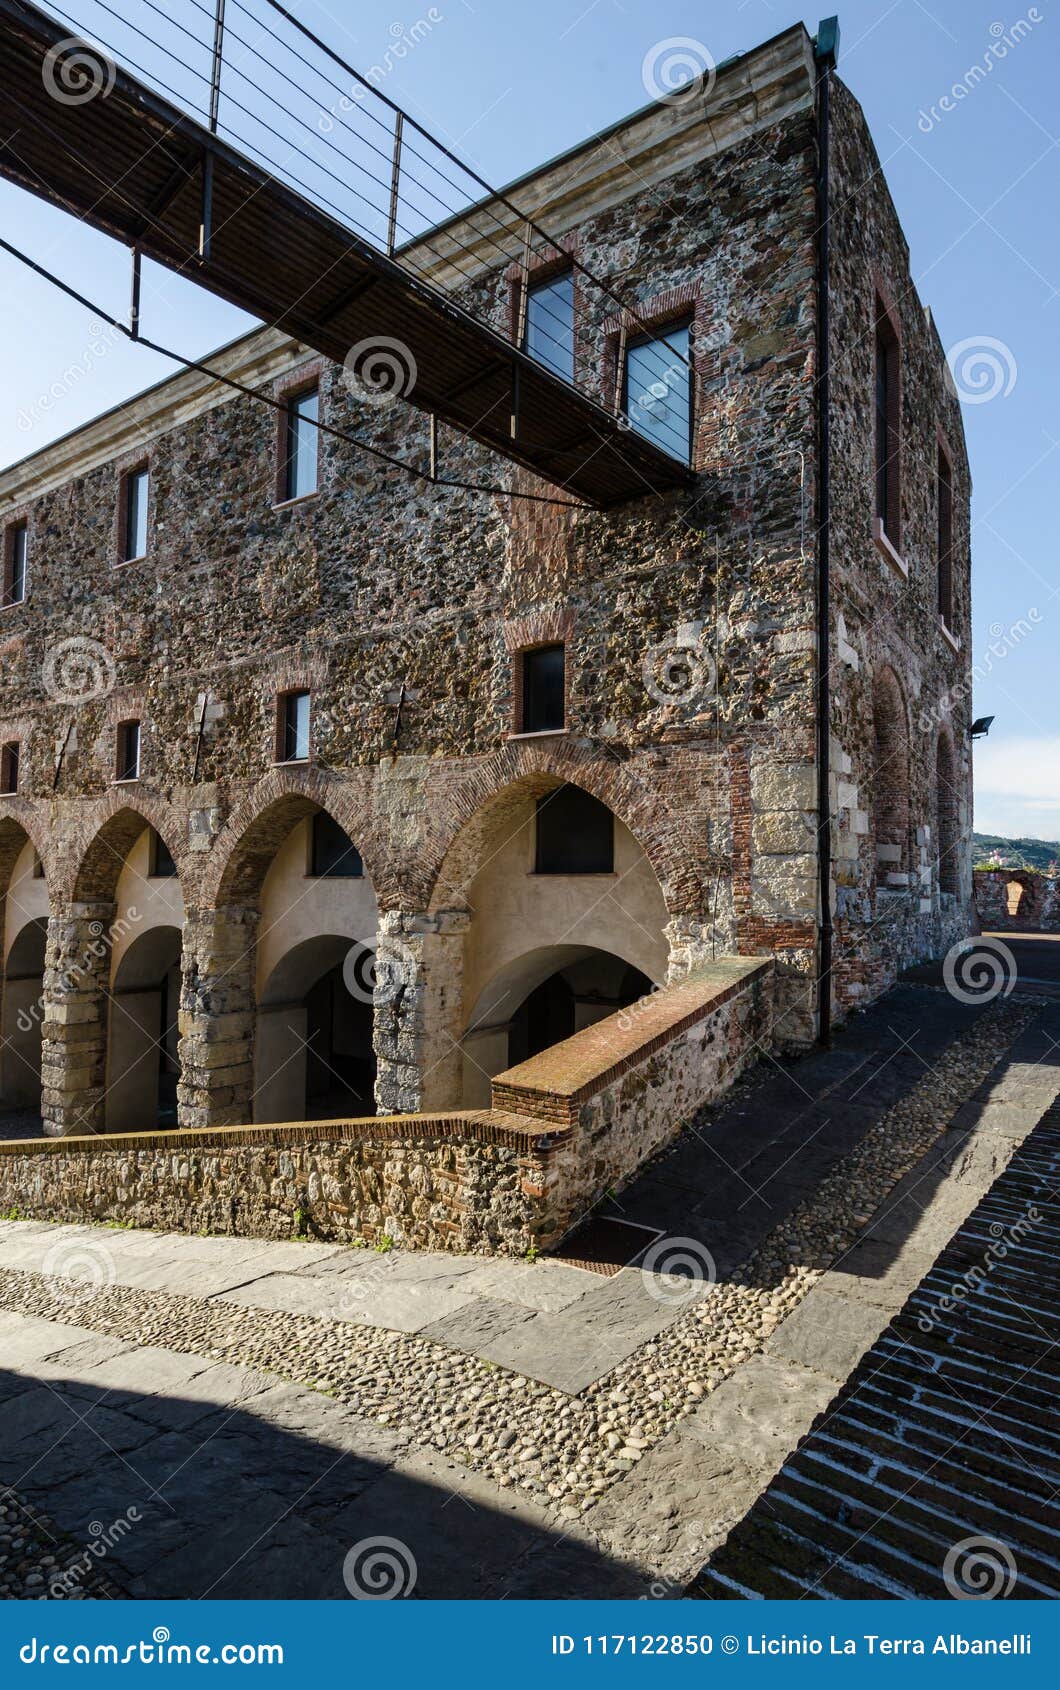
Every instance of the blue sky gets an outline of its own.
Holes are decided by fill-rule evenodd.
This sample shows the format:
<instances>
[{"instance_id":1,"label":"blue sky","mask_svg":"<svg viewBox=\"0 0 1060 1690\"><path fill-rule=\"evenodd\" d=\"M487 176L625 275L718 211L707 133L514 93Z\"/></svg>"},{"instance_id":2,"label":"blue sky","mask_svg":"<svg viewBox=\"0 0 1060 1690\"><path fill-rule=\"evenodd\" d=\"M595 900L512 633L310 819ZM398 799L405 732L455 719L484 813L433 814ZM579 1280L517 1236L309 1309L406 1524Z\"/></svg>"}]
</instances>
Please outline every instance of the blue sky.
<instances>
[{"instance_id":1,"label":"blue sky","mask_svg":"<svg viewBox=\"0 0 1060 1690\"><path fill-rule=\"evenodd\" d=\"M975 0L848 0L841 8L840 72L866 111L909 242L914 279L947 348L966 347L959 361L974 482L973 543L975 711L997 716L991 736L976 748L976 826L987 831L1060 839L1059 578L1054 492L1060 481L1060 179L1056 89L1060 68L1060 11L1053 0L1004 7ZM644 63L660 43L685 36L719 61L796 23L798 14L771 0L713 5L696 0L463 0L330 0L302 0L297 14L358 66L387 63L386 91L496 183L504 182L645 103ZM97 332L89 315L0 253L0 284L6 304L5 380L0 408L0 463L20 458L173 370L170 362ZM116 315L126 310L129 274L124 250L5 184L0 184L0 228ZM189 355L199 355L250 326L248 320L186 281L147 265L143 301L145 333ZM105 39L114 22L90 0L69 0L68 19ZM115 8L156 29L159 15L140 0L115 0ZM194 0L171 0L161 11L203 23ZM414 32L419 37L400 59L386 52Z\"/></svg>"}]
</instances>

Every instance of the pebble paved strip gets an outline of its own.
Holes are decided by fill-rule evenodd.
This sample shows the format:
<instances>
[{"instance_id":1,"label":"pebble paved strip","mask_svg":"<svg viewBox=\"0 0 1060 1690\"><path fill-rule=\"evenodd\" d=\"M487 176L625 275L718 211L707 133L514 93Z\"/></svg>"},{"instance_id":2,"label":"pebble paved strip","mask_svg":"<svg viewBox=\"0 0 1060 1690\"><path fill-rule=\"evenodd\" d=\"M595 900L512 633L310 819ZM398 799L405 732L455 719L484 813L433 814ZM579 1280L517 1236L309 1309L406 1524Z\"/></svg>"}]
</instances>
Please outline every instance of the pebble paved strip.
<instances>
[{"instance_id":1,"label":"pebble paved strip","mask_svg":"<svg viewBox=\"0 0 1060 1690\"><path fill-rule=\"evenodd\" d=\"M103 1576L91 1546L76 1546L41 1512L8 1488L0 1494L0 1600L26 1599L53 1600L113 1599L122 1593Z\"/></svg>"},{"instance_id":2,"label":"pebble paved strip","mask_svg":"<svg viewBox=\"0 0 1060 1690\"><path fill-rule=\"evenodd\" d=\"M1028 1005L997 1004L986 1010L971 1032L954 1041L916 1087L881 1119L808 1200L775 1229L736 1275L688 1308L680 1319L576 1398L427 1339L356 1325L163 1293L112 1287L73 1301L54 1278L13 1270L0 1270L0 1307L77 1324L94 1332L260 1369L330 1394L377 1423L409 1430L418 1440L506 1485L524 1490L568 1521L577 1520L707 1395L757 1351L839 1255L853 1243L873 1210L944 1131L951 1117L1037 1012ZM674 1297L688 1295L687 1282L674 1281Z\"/></svg>"}]
</instances>

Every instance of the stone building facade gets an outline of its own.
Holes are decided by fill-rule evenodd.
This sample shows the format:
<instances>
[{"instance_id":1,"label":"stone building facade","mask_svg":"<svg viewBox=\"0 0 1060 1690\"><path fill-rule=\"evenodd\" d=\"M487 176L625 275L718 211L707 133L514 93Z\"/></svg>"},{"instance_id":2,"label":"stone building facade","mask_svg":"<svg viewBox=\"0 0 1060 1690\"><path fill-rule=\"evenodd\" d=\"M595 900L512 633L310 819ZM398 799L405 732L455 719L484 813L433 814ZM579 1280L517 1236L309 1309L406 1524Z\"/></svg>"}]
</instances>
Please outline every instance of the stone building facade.
<instances>
[{"instance_id":1,"label":"stone building facade","mask_svg":"<svg viewBox=\"0 0 1060 1690\"><path fill-rule=\"evenodd\" d=\"M652 106L513 189L557 240L548 275L573 250L661 333L690 328L693 487L602 511L564 506L556 490L443 428L438 448L451 477L500 484L503 494L424 484L322 432L310 491L291 497L283 479L298 398L315 389L322 419L421 464L428 454L427 420L408 403L379 406L352 394L341 369L267 328L222 349L212 367L281 403L278 410L189 369L0 474L6 601L0 612L0 895L3 899L3 1105L41 1112L48 1134L234 1123L480 1106L507 1065L723 953L774 957L779 1041L810 1042L820 1025L822 851L835 927L830 1000L838 1018L967 930L970 910L969 481L959 412L938 336L912 285L905 242L856 99L833 77L830 143L830 787L822 816L817 743L820 491L819 63L801 25L725 66L692 97ZM628 349L622 317L576 301L575 357L613 399ZM562 723L527 726L528 653L562 647ZM515 325L521 273L482 258L472 291L498 325ZM542 830L560 833L555 863L542 868Z\"/></svg>"}]
</instances>

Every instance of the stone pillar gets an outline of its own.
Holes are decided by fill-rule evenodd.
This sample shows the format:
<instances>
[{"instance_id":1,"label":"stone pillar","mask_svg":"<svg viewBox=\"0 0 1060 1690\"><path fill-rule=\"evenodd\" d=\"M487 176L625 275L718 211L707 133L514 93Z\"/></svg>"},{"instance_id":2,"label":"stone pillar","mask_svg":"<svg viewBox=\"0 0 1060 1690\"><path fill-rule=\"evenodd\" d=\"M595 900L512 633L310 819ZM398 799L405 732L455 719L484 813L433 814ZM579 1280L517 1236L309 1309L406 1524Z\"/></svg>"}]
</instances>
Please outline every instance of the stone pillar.
<instances>
[{"instance_id":1,"label":"stone pillar","mask_svg":"<svg viewBox=\"0 0 1060 1690\"><path fill-rule=\"evenodd\" d=\"M45 1132L53 1137L104 1131L106 1034L105 1005L110 962L110 927L116 910L113 902L101 903L71 903L60 907L49 917L42 999L41 1106Z\"/></svg>"},{"instance_id":2,"label":"stone pillar","mask_svg":"<svg viewBox=\"0 0 1060 1690\"><path fill-rule=\"evenodd\" d=\"M464 937L471 920L465 911L445 911L434 914L408 914L390 911L380 913L374 1000L374 1045L377 1061L376 1099L379 1113L452 1110L461 1107L463 1090L461 1040L463 1011L462 992Z\"/></svg>"},{"instance_id":3,"label":"stone pillar","mask_svg":"<svg viewBox=\"0 0 1060 1690\"><path fill-rule=\"evenodd\" d=\"M178 1021L180 1074L178 1085L178 1120L181 1127L199 1129L251 1123L253 1116L254 1033L255 1027L254 974L256 936L259 917L257 909L233 905L213 911L187 911L183 937L181 995Z\"/></svg>"}]
</instances>

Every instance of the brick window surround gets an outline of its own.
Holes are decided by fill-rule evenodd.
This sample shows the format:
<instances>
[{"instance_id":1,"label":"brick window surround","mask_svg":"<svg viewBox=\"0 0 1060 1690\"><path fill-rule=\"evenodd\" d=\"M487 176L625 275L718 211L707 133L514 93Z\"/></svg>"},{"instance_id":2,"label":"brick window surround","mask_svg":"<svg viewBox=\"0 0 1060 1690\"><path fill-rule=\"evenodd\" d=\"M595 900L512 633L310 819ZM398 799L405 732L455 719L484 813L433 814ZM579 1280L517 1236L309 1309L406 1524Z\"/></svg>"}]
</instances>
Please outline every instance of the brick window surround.
<instances>
[{"instance_id":1,"label":"brick window surround","mask_svg":"<svg viewBox=\"0 0 1060 1690\"><path fill-rule=\"evenodd\" d=\"M142 765L142 735L140 719L128 718L117 723L115 733L115 754L114 779L118 782L140 780Z\"/></svg>"},{"instance_id":2,"label":"brick window surround","mask_svg":"<svg viewBox=\"0 0 1060 1690\"><path fill-rule=\"evenodd\" d=\"M564 727L544 732L558 735L569 730L571 717L570 679L571 673L570 651L574 627L574 614L567 606L552 606L537 611L525 617L508 619L503 624L505 646L511 661L511 688L512 706L509 738L537 737L536 733L527 736L524 727L524 698L525 654L529 651L555 645L563 646Z\"/></svg>"},{"instance_id":3,"label":"brick window surround","mask_svg":"<svg viewBox=\"0 0 1060 1690\"><path fill-rule=\"evenodd\" d=\"M14 739L3 743L0 747L0 796L10 796L15 794L19 791L21 751L20 740Z\"/></svg>"},{"instance_id":4,"label":"brick window surround","mask_svg":"<svg viewBox=\"0 0 1060 1690\"><path fill-rule=\"evenodd\" d=\"M119 471L116 515L115 520L115 562L118 566L141 561L150 552L154 518L155 488L150 457L142 455L122 465ZM146 542L144 552L131 557L126 555L129 543L128 520L129 485L131 477L143 472L147 474Z\"/></svg>"},{"instance_id":5,"label":"brick window surround","mask_svg":"<svg viewBox=\"0 0 1060 1690\"><path fill-rule=\"evenodd\" d=\"M576 232L568 236L558 238L537 252L531 251L525 267L521 260L510 264L504 274L507 285L508 336L513 343L520 344L523 338L524 322L524 295L541 285L554 280L568 270L572 271L573 293L572 313L574 381L580 385L585 351L580 326L584 320L584 291L582 279L576 263L580 248L580 234Z\"/></svg>"},{"instance_id":6,"label":"brick window surround","mask_svg":"<svg viewBox=\"0 0 1060 1690\"><path fill-rule=\"evenodd\" d=\"M2 577L0 584L0 608L12 608L25 602L28 595L29 551L29 520L24 516L8 521L3 534ZM21 591L16 580L16 549L20 543L19 535L24 536L21 542L22 549Z\"/></svg>"},{"instance_id":7,"label":"brick window surround","mask_svg":"<svg viewBox=\"0 0 1060 1690\"><path fill-rule=\"evenodd\" d=\"M952 633L955 625L954 600L954 485L952 456L940 431L937 441L936 495L937 499L937 602L939 615L946 630Z\"/></svg>"},{"instance_id":8,"label":"brick window surround","mask_svg":"<svg viewBox=\"0 0 1060 1690\"><path fill-rule=\"evenodd\" d=\"M689 386L690 432L689 462L692 469L700 468L715 442L710 433L704 407L698 400L705 381L718 374L720 367L719 353L709 346L710 313L701 282L695 280L658 293L636 304L635 311L624 311L606 319L603 325L603 351L601 374L603 403L618 415L624 403L626 346L647 334L662 335L687 325L689 330ZM716 419L710 426L716 431Z\"/></svg>"},{"instance_id":9,"label":"brick window surround","mask_svg":"<svg viewBox=\"0 0 1060 1690\"><path fill-rule=\"evenodd\" d=\"M902 443L901 439L902 363L900 321L885 289L877 277L873 298L873 513L873 536L880 550L905 574L901 556L902 534Z\"/></svg>"},{"instance_id":10,"label":"brick window surround","mask_svg":"<svg viewBox=\"0 0 1060 1690\"><path fill-rule=\"evenodd\" d=\"M314 714L311 689L306 686L295 686L285 688L276 695L274 761L278 764L302 766L312 760L314 743ZM305 757L296 757L289 754L288 739L291 701L302 696L307 700L308 717L307 736L307 753Z\"/></svg>"},{"instance_id":11,"label":"brick window surround","mask_svg":"<svg viewBox=\"0 0 1060 1690\"><path fill-rule=\"evenodd\" d=\"M873 840L876 854L876 881L881 886L893 885L890 875L907 875L909 864L909 838L910 818L908 721L903 693L893 670L885 666L877 672L873 687L873 761L870 786L872 797Z\"/></svg>"},{"instance_id":12,"label":"brick window surround","mask_svg":"<svg viewBox=\"0 0 1060 1690\"><path fill-rule=\"evenodd\" d=\"M273 483L273 504L278 506L293 503L288 494L288 459L290 416L290 406L293 401L314 389L319 393L319 418L324 421L323 360L313 360L288 373L274 384L273 397L281 404L276 414L275 455ZM306 499L314 497L320 492L321 474L320 434L317 430L318 459L317 487L315 491L301 496Z\"/></svg>"}]
</instances>

